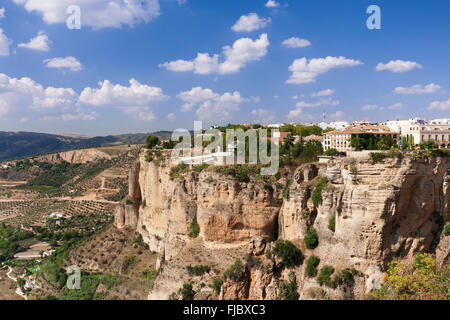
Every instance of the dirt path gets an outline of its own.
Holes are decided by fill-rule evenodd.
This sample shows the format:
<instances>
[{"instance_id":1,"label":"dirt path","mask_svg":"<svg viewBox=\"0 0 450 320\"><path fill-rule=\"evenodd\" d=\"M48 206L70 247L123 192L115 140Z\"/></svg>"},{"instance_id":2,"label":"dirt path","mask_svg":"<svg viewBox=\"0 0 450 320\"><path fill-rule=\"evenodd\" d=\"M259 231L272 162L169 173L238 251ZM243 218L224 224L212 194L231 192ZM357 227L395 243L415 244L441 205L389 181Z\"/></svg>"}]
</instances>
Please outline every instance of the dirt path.
<instances>
[{"instance_id":1,"label":"dirt path","mask_svg":"<svg viewBox=\"0 0 450 320\"><path fill-rule=\"evenodd\" d=\"M6 274L8 278L9 278L15 282L18 283L17 278L11 276L11 274L13 270L9 265L8 267L9 269L7 274ZM17 294L23 298L25 300L27 300L27 296L23 293L19 285L16 290L16 294Z\"/></svg>"}]
</instances>

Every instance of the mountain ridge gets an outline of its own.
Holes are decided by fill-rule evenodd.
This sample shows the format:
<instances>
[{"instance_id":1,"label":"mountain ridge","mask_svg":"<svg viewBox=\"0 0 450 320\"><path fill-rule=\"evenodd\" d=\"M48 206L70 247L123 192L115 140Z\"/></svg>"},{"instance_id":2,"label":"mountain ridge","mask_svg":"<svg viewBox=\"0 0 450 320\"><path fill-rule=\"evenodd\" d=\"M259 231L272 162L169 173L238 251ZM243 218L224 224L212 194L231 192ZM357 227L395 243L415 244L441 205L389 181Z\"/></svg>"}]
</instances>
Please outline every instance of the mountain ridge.
<instances>
[{"instance_id":1,"label":"mountain ridge","mask_svg":"<svg viewBox=\"0 0 450 320\"><path fill-rule=\"evenodd\" d=\"M97 147L114 144L143 144L146 138L149 134L153 134L157 136L162 140L170 139L171 131L160 131L152 133L146 133L128 134L86 137L75 135L71 136L67 134L53 134L22 131L14 132L0 131L0 161L8 160L35 155L50 153L67 151L77 149Z\"/></svg>"}]
</instances>

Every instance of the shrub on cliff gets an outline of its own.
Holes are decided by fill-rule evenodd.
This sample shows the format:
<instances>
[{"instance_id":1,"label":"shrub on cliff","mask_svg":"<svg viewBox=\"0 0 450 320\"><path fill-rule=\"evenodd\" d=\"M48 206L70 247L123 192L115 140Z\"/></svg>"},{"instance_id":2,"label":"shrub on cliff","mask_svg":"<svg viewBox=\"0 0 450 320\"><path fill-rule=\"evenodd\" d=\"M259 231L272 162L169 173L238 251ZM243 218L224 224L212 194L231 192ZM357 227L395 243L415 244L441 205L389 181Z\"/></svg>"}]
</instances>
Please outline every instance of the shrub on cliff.
<instances>
[{"instance_id":1,"label":"shrub on cliff","mask_svg":"<svg viewBox=\"0 0 450 320\"><path fill-rule=\"evenodd\" d=\"M370 153L370 155L371 160L375 163L382 163L383 161L387 156L385 153L379 153L374 152Z\"/></svg>"},{"instance_id":2,"label":"shrub on cliff","mask_svg":"<svg viewBox=\"0 0 450 320\"><path fill-rule=\"evenodd\" d=\"M190 228L190 236L195 239L196 238L198 237L200 231L200 227L198 223L197 218L195 217L192 222Z\"/></svg>"},{"instance_id":3,"label":"shrub on cliff","mask_svg":"<svg viewBox=\"0 0 450 320\"><path fill-rule=\"evenodd\" d=\"M316 187L312 195L312 200L315 207L322 203L322 192L328 182L328 179L325 177L320 177L318 180Z\"/></svg>"},{"instance_id":4,"label":"shrub on cliff","mask_svg":"<svg viewBox=\"0 0 450 320\"><path fill-rule=\"evenodd\" d=\"M335 216L334 216L330 218L329 221L328 226L329 230L333 231L334 233L335 231L335 224L336 220Z\"/></svg>"},{"instance_id":5,"label":"shrub on cliff","mask_svg":"<svg viewBox=\"0 0 450 320\"><path fill-rule=\"evenodd\" d=\"M206 273L209 273L210 271L211 270L209 266L202 265L198 265L193 267L188 265L187 270L189 274L189 275L200 276L201 276Z\"/></svg>"},{"instance_id":6,"label":"shrub on cliff","mask_svg":"<svg viewBox=\"0 0 450 320\"><path fill-rule=\"evenodd\" d=\"M180 289L180 293L184 301L185 300L191 300L194 298L195 292L193 289L193 288L191 283L184 283L182 288Z\"/></svg>"},{"instance_id":7,"label":"shrub on cliff","mask_svg":"<svg viewBox=\"0 0 450 320\"><path fill-rule=\"evenodd\" d=\"M170 173L169 175L171 180L173 180L178 177L183 173L187 172L189 170L189 166L184 163L183 163L171 168Z\"/></svg>"},{"instance_id":8,"label":"shrub on cliff","mask_svg":"<svg viewBox=\"0 0 450 320\"><path fill-rule=\"evenodd\" d=\"M436 265L436 261L432 254L423 253L418 253L413 264L411 262L394 260L389 263L385 278L386 282L379 290L374 290L368 297L383 300L450 300L449 288L450 266L446 265L439 267Z\"/></svg>"},{"instance_id":9,"label":"shrub on cliff","mask_svg":"<svg viewBox=\"0 0 450 320\"><path fill-rule=\"evenodd\" d=\"M445 226L444 231L444 235L446 236L450 236L450 225L446 225L448 226Z\"/></svg>"},{"instance_id":10,"label":"shrub on cliff","mask_svg":"<svg viewBox=\"0 0 450 320\"><path fill-rule=\"evenodd\" d=\"M287 240L278 240L275 244L273 251L277 256L281 258L283 266L294 266L300 264L302 261L302 254L300 250L291 242Z\"/></svg>"},{"instance_id":11,"label":"shrub on cliff","mask_svg":"<svg viewBox=\"0 0 450 320\"><path fill-rule=\"evenodd\" d=\"M319 283L321 286L325 284L326 285L330 287L332 286L331 276L334 272L334 268L330 266L326 265L327 266L322 267L320 271L319 275L317 279Z\"/></svg>"},{"instance_id":12,"label":"shrub on cliff","mask_svg":"<svg viewBox=\"0 0 450 320\"><path fill-rule=\"evenodd\" d=\"M319 266L320 260L317 256L313 255L312 255L307 259L306 263L306 267L305 272L306 276L312 278L316 276L318 272L317 268L318 264Z\"/></svg>"},{"instance_id":13,"label":"shrub on cliff","mask_svg":"<svg viewBox=\"0 0 450 320\"><path fill-rule=\"evenodd\" d=\"M279 299L284 300L297 300L299 299L299 295L297 291L297 284L295 275L292 271L289 275L289 281L287 282L281 282L279 288Z\"/></svg>"},{"instance_id":14,"label":"shrub on cliff","mask_svg":"<svg viewBox=\"0 0 450 320\"><path fill-rule=\"evenodd\" d=\"M240 259L236 259L235 263L228 269L224 272L224 278L225 280L229 279L233 281L237 281L241 275L243 266L241 261Z\"/></svg>"},{"instance_id":15,"label":"shrub on cliff","mask_svg":"<svg viewBox=\"0 0 450 320\"><path fill-rule=\"evenodd\" d=\"M220 290L223 283L223 281L219 279L214 279L212 284L211 287L216 293L218 295L220 294Z\"/></svg>"},{"instance_id":16,"label":"shrub on cliff","mask_svg":"<svg viewBox=\"0 0 450 320\"><path fill-rule=\"evenodd\" d=\"M315 249L318 245L318 238L317 233L314 227L310 227L308 230L306 237L304 239L305 244L308 249Z\"/></svg>"}]
</instances>

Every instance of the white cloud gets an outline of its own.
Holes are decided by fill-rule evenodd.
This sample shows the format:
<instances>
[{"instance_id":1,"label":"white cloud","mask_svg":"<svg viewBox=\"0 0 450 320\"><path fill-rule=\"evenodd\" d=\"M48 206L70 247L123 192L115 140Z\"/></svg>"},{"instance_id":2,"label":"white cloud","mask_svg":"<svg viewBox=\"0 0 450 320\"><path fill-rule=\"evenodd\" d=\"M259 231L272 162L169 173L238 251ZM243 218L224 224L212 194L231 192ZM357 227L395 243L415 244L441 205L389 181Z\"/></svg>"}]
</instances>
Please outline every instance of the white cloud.
<instances>
[{"instance_id":1,"label":"white cloud","mask_svg":"<svg viewBox=\"0 0 450 320\"><path fill-rule=\"evenodd\" d=\"M176 96L185 103L182 107L182 111L185 112L191 111L195 106L199 106L196 112L197 116L202 120L213 119L220 120L229 118L232 111L237 111L242 103L251 101L255 98L246 99L241 97L240 93L236 91L232 93L227 92L221 95L214 92L210 89L204 89L200 87L196 87L188 91L182 92Z\"/></svg>"},{"instance_id":2,"label":"white cloud","mask_svg":"<svg viewBox=\"0 0 450 320\"><path fill-rule=\"evenodd\" d=\"M401 103L396 103L388 107L389 110L398 110L403 108L405 106Z\"/></svg>"},{"instance_id":3,"label":"white cloud","mask_svg":"<svg viewBox=\"0 0 450 320\"><path fill-rule=\"evenodd\" d=\"M0 19L6 18L5 17L5 8L0 8Z\"/></svg>"},{"instance_id":4,"label":"white cloud","mask_svg":"<svg viewBox=\"0 0 450 320\"><path fill-rule=\"evenodd\" d=\"M366 111L378 110L381 108L376 105L363 105L365 106L361 107L361 110Z\"/></svg>"},{"instance_id":5,"label":"white cloud","mask_svg":"<svg viewBox=\"0 0 450 320\"><path fill-rule=\"evenodd\" d=\"M65 108L70 107L76 103L78 97L74 90L70 88L60 88L48 87L44 89L44 87L33 80L27 77L19 79L15 78L11 78L4 74L0 74L0 99L7 102L12 106L19 108L27 108L39 110L58 108Z\"/></svg>"},{"instance_id":6,"label":"white cloud","mask_svg":"<svg viewBox=\"0 0 450 320\"><path fill-rule=\"evenodd\" d=\"M446 101L435 101L429 104L428 110L441 110L443 111L450 110L450 99Z\"/></svg>"},{"instance_id":7,"label":"white cloud","mask_svg":"<svg viewBox=\"0 0 450 320\"><path fill-rule=\"evenodd\" d=\"M0 56L9 56L9 47L12 43L3 32L3 29L0 29Z\"/></svg>"},{"instance_id":8,"label":"white cloud","mask_svg":"<svg viewBox=\"0 0 450 320\"><path fill-rule=\"evenodd\" d=\"M311 96L314 97L322 97L332 95L335 93L335 89L325 89L327 90L323 90L316 92L312 93Z\"/></svg>"},{"instance_id":9,"label":"white cloud","mask_svg":"<svg viewBox=\"0 0 450 320\"><path fill-rule=\"evenodd\" d=\"M307 108L311 107L330 106L336 106L340 104L340 101L331 99L331 98L323 98L316 102L310 103L303 101L299 101L296 105L297 108L301 108L307 107Z\"/></svg>"},{"instance_id":10,"label":"white cloud","mask_svg":"<svg viewBox=\"0 0 450 320\"><path fill-rule=\"evenodd\" d=\"M156 119L156 118L155 114L152 111L148 110L144 110L146 111L142 111L137 114L136 119L143 121L151 121Z\"/></svg>"},{"instance_id":11,"label":"white cloud","mask_svg":"<svg viewBox=\"0 0 450 320\"><path fill-rule=\"evenodd\" d=\"M342 120L344 119L346 115L343 111L339 110L337 111L329 117L332 119L336 121Z\"/></svg>"},{"instance_id":12,"label":"white cloud","mask_svg":"<svg viewBox=\"0 0 450 320\"><path fill-rule=\"evenodd\" d=\"M47 35L42 31L40 31L37 36L33 38L27 43L22 43L17 46L20 47L38 51L49 51L49 46L50 42Z\"/></svg>"},{"instance_id":13,"label":"white cloud","mask_svg":"<svg viewBox=\"0 0 450 320\"><path fill-rule=\"evenodd\" d=\"M265 5L265 7L271 8L275 8L280 6L280 4L274 0L268 0L268 1Z\"/></svg>"},{"instance_id":14,"label":"white cloud","mask_svg":"<svg viewBox=\"0 0 450 320\"><path fill-rule=\"evenodd\" d=\"M167 116L168 120L170 121L174 121L175 119L175 114L173 113L169 113Z\"/></svg>"},{"instance_id":15,"label":"white cloud","mask_svg":"<svg viewBox=\"0 0 450 320\"><path fill-rule=\"evenodd\" d=\"M380 63L375 67L376 71L379 71L388 70L394 73L398 73L410 71L416 68L423 68L423 66L422 65L412 61L395 60L393 60L386 64Z\"/></svg>"},{"instance_id":16,"label":"white cloud","mask_svg":"<svg viewBox=\"0 0 450 320\"><path fill-rule=\"evenodd\" d=\"M89 26L98 29L98 28L111 27L118 28L124 25L132 26L142 22L147 23L160 14L159 0L79 0L75 2L72 0L14 0L15 3L23 5L26 10L30 12L35 11L42 14L43 19L47 24L64 23L69 16L66 11L69 6L75 4L81 8L82 26Z\"/></svg>"},{"instance_id":17,"label":"white cloud","mask_svg":"<svg viewBox=\"0 0 450 320\"><path fill-rule=\"evenodd\" d=\"M99 83L100 88L94 89L88 87L84 89L80 95L80 102L95 107L114 107L119 108L128 113L134 113L139 110L147 111L149 107L155 103L163 101L168 99L168 96L164 95L163 90L158 87L153 87L139 83L136 79L131 79L129 82L131 86L127 87L117 84L113 84L108 80Z\"/></svg>"},{"instance_id":18,"label":"white cloud","mask_svg":"<svg viewBox=\"0 0 450 320\"><path fill-rule=\"evenodd\" d=\"M84 112L80 109L79 109L74 113L66 113L61 115L61 120L66 122L73 121L80 121L78 120L85 121L92 121L97 119L97 114L94 112Z\"/></svg>"},{"instance_id":19,"label":"white cloud","mask_svg":"<svg viewBox=\"0 0 450 320\"><path fill-rule=\"evenodd\" d=\"M71 56L63 58L56 58L48 59L44 60L44 64L46 64L46 67L50 68L63 69L69 69L72 71L80 71L82 68L82 64L75 58Z\"/></svg>"},{"instance_id":20,"label":"white cloud","mask_svg":"<svg viewBox=\"0 0 450 320\"><path fill-rule=\"evenodd\" d=\"M3 116L9 113L10 109L7 101L1 98L3 97L0 94L0 116Z\"/></svg>"},{"instance_id":21,"label":"white cloud","mask_svg":"<svg viewBox=\"0 0 450 320\"><path fill-rule=\"evenodd\" d=\"M269 122L274 120L275 118L275 113L272 111L260 108L259 109L255 109L251 111L251 114L258 118L256 119L261 122Z\"/></svg>"},{"instance_id":22,"label":"white cloud","mask_svg":"<svg viewBox=\"0 0 450 320\"><path fill-rule=\"evenodd\" d=\"M394 91L395 93L400 94L412 95L417 94L428 94L436 92L441 88L440 86L433 83L424 86L419 84L418 85L414 85L410 87L396 87Z\"/></svg>"},{"instance_id":23,"label":"white cloud","mask_svg":"<svg viewBox=\"0 0 450 320\"><path fill-rule=\"evenodd\" d=\"M288 113L287 118L290 119L299 119L299 118L302 114L302 109L300 108L296 108L292 110Z\"/></svg>"},{"instance_id":24,"label":"white cloud","mask_svg":"<svg viewBox=\"0 0 450 320\"><path fill-rule=\"evenodd\" d=\"M314 58L309 60L309 62L307 58L296 59L289 68L292 73L291 78L285 82L295 84L300 84L311 83L316 81L316 77L322 74L327 72L332 69L337 68L352 67L357 66L362 64L362 62L358 60L350 59L343 57L333 57L329 56L325 58Z\"/></svg>"},{"instance_id":25,"label":"white cloud","mask_svg":"<svg viewBox=\"0 0 450 320\"><path fill-rule=\"evenodd\" d=\"M270 18L261 18L255 13L251 13L247 15L242 15L236 23L232 26L232 30L236 32L249 32L261 29L265 27L272 22Z\"/></svg>"},{"instance_id":26,"label":"white cloud","mask_svg":"<svg viewBox=\"0 0 450 320\"><path fill-rule=\"evenodd\" d=\"M286 47L291 48L300 48L307 47L311 45L311 42L305 39L303 39L296 37L292 37L290 38L285 40L281 43Z\"/></svg>"},{"instance_id":27,"label":"white cloud","mask_svg":"<svg viewBox=\"0 0 450 320\"><path fill-rule=\"evenodd\" d=\"M267 49L269 45L267 34L263 33L259 38L260 39L253 40L249 38L242 38L235 41L232 47L228 46L223 47L223 62L219 62L219 55L215 54L211 56L207 53L198 53L196 59L188 61L184 60L178 60L161 64L159 66L171 71L182 72L193 72L197 74L210 74L214 73L225 74L237 73L250 62L259 60L267 54Z\"/></svg>"}]
</instances>

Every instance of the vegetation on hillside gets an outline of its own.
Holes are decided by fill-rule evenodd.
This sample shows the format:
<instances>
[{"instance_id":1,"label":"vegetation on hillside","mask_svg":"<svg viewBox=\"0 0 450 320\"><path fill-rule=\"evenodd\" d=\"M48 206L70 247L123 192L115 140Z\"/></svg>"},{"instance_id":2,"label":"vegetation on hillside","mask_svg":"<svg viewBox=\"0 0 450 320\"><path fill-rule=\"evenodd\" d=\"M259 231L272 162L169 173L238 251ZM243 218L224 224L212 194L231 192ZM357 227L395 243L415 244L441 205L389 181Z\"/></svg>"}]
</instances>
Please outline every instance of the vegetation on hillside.
<instances>
[{"instance_id":1,"label":"vegetation on hillside","mask_svg":"<svg viewBox=\"0 0 450 320\"><path fill-rule=\"evenodd\" d=\"M433 255L426 253L418 253L413 263L403 262L398 260L394 260L389 263L387 273L385 278L386 282L381 288L372 292L369 296L369 298L384 300L450 300L450 265L439 267L436 264L436 260Z\"/></svg>"}]
</instances>

